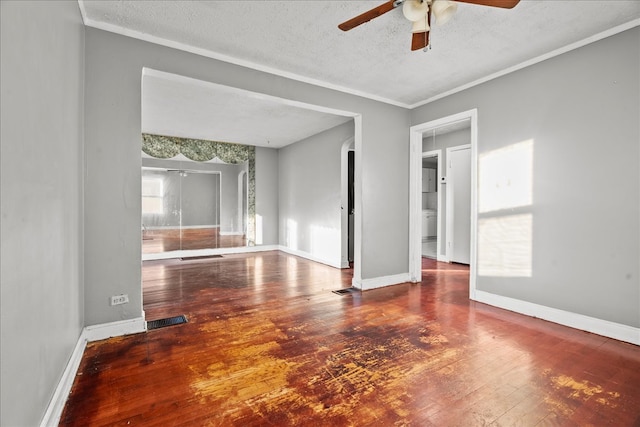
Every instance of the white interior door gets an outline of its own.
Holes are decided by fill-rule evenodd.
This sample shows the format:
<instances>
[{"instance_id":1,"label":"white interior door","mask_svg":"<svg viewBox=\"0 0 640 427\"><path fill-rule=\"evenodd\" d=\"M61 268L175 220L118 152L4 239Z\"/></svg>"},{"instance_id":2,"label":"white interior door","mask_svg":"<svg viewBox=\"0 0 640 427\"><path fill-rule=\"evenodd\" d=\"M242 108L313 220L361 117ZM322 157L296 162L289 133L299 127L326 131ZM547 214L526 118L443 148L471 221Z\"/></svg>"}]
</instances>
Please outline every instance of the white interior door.
<instances>
[{"instance_id":1,"label":"white interior door","mask_svg":"<svg viewBox=\"0 0 640 427\"><path fill-rule=\"evenodd\" d=\"M448 198L451 202L448 208L452 209L447 233L450 249L450 261L465 264L470 264L471 211L471 151L469 146L455 147L447 150L448 166L447 180L448 180L447 186Z\"/></svg>"}]
</instances>

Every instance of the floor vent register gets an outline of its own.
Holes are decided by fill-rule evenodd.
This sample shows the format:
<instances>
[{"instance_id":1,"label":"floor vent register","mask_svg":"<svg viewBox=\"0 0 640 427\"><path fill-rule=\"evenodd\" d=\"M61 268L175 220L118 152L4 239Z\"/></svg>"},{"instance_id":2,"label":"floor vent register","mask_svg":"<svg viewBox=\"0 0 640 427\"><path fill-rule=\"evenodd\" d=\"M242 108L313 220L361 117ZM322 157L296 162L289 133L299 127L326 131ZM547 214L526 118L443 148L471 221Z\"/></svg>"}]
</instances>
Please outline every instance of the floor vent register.
<instances>
[{"instance_id":1,"label":"floor vent register","mask_svg":"<svg viewBox=\"0 0 640 427\"><path fill-rule=\"evenodd\" d=\"M187 319L185 315L180 315L178 316L155 320L147 322L147 330L151 330L180 324L187 323Z\"/></svg>"}]
</instances>

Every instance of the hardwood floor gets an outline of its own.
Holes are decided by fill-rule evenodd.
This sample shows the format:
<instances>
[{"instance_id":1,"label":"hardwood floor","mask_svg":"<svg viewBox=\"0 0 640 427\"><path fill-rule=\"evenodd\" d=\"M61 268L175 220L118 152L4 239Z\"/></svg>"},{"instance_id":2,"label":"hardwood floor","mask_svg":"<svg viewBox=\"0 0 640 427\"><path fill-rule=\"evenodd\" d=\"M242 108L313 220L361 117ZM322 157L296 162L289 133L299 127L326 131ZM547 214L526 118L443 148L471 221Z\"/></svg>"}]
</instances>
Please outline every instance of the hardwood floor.
<instances>
[{"instance_id":1,"label":"hardwood floor","mask_svg":"<svg viewBox=\"0 0 640 427\"><path fill-rule=\"evenodd\" d=\"M171 426L516 426L629 426L640 425L640 347L468 301L468 268L423 258L423 283L405 284L342 296L330 291L350 286L351 270L339 270L276 251L194 261L164 260L143 263L144 307L148 321L185 313L188 323L89 344L59 425L93 426L114 425Z\"/></svg>"},{"instance_id":2,"label":"hardwood floor","mask_svg":"<svg viewBox=\"0 0 640 427\"><path fill-rule=\"evenodd\" d=\"M205 228L189 229L172 228L168 229L152 229L143 231L142 248L142 253L146 254L159 253L169 251L220 248L227 248L242 247L246 246L246 239L244 235L220 235L219 228Z\"/></svg>"}]
</instances>

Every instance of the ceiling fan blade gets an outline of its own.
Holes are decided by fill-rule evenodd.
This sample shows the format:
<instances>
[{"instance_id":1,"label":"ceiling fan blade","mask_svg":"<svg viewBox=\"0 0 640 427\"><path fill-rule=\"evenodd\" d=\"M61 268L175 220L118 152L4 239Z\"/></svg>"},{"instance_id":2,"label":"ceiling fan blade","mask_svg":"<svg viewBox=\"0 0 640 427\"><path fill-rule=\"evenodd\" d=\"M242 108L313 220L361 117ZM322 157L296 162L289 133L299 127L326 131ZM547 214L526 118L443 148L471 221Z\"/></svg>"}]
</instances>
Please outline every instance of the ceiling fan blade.
<instances>
[{"instance_id":1,"label":"ceiling fan blade","mask_svg":"<svg viewBox=\"0 0 640 427\"><path fill-rule=\"evenodd\" d=\"M413 33L412 36L411 50L413 51L422 49L429 45L429 32L427 31L428 32Z\"/></svg>"},{"instance_id":2,"label":"ceiling fan blade","mask_svg":"<svg viewBox=\"0 0 640 427\"><path fill-rule=\"evenodd\" d=\"M390 0L381 5L366 12L353 18L338 25L341 30L346 31L350 30L373 19L382 15L392 10L397 6L395 0Z\"/></svg>"},{"instance_id":3,"label":"ceiling fan blade","mask_svg":"<svg viewBox=\"0 0 640 427\"><path fill-rule=\"evenodd\" d=\"M412 39L411 50L413 51L422 49L428 47L430 42L429 39L430 36L429 31L424 32L412 33ZM431 24L431 10L429 10L427 14L427 28L430 28Z\"/></svg>"},{"instance_id":4,"label":"ceiling fan blade","mask_svg":"<svg viewBox=\"0 0 640 427\"><path fill-rule=\"evenodd\" d=\"M514 7L518 4L520 0L455 0L455 1L464 3L468 3L487 6L497 7L510 9Z\"/></svg>"}]
</instances>

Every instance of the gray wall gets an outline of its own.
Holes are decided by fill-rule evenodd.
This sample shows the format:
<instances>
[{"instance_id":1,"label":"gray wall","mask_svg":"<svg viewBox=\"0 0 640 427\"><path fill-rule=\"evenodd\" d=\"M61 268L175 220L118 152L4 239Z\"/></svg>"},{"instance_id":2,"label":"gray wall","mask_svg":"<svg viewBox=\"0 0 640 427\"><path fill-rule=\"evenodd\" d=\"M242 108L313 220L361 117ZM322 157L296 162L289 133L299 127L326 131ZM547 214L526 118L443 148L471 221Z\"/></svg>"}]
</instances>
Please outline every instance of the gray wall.
<instances>
[{"instance_id":1,"label":"gray wall","mask_svg":"<svg viewBox=\"0 0 640 427\"><path fill-rule=\"evenodd\" d=\"M450 147L454 147L462 145L470 144L471 140L470 128L467 128L436 136L434 141L433 135L423 138L422 147L423 152L433 151L440 149L442 157L441 161L443 171L437 172L446 178L447 172L447 156L446 149ZM440 256L446 256L446 223L447 185L438 184L438 191L442 192L441 197L441 204L438 216L438 221L441 227L439 232L441 233L438 237L441 241L441 249Z\"/></svg>"},{"instance_id":2,"label":"gray wall","mask_svg":"<svg viewBox=\"0 0 640 427\"><path fill-rule=\"evenodd\" d=\"M640 114L640 28L635 28L426 105L412 112L412 123L417 124L474 108L478 108L478 158L523 141L533 140L532 203L511 209L480 213L478 221L502 220L512 215L527 215L532 219L531 246L531 274L527 277L501 277L478 275L477 283L478 290L640 328L640 287L639 283L640 235L640 129L638 125ZM478 196L480 200L488 195L480 189ZM498 241L498 250L508 249ZM479 248L479 258L488 255Z\"/></svg>"},{"instance_id":3,"label":"gray wall","mask_svg":"<svg viewBox=\"0 0 640 427\"><path fill-rule=\"evenodd\" d=\"M83 325L83 285L82 202L84 30L77 2L15 2L1 1L0 65L1 177L0 183L1 237L0 279L1 283L0 426L31 426L38 425L81 333Z\"/></svg>"},{"instance_id":4,"label":"gray wall","mask_svg":"<svg viewBox=\"0 0 640 427\"><path fill-rule=\"evenodd\" d=\"M354 123L351 121L280 149L279 154L279 181L280 185L279 198L280 230L279 243L288 248L304 252L331 265L341 265L341 152L342 144L354 135Z\"/></svg>"},{"instance_id":5,"label":"gray wall","mask_svg":"<svg viewBox=\"0 0 640 427\"><path fill-rule=\"evenodd\" d=\"M270 148L256 147L256 162L255 180L256 192L255 196L256 210L256 222L261 222L261 227L257 227L256 234L256 243L260 245L278 245L279 226L278 222L279 214L279 200L278 193L279 189L278 178L279 165L278 158L278 150Z\"/></svg>"},{"instance_id":6,"label":"gray wall","mask_svg":"<svg viewBox=\"0 0 640 427\"><path fill-rule=\"evenodd\" d=\"M363 188L359 190L362 197L362 255L360 267L364 279L408 272L408 140L409 115L405 109L299 82L92 28L86 28L86 149L87 177L85 189L85 240L87 253L91 254L85 265L85 312L87 325L141 317L140 179L141 79L142 68L146 66L162 71L284 98L362 114L362 147L358 147ZM108 305L108 296L128 292L130 304L112 307ZM106 180L106 169L117 168L118 173Z\"/></svg>"}]
</instances>

